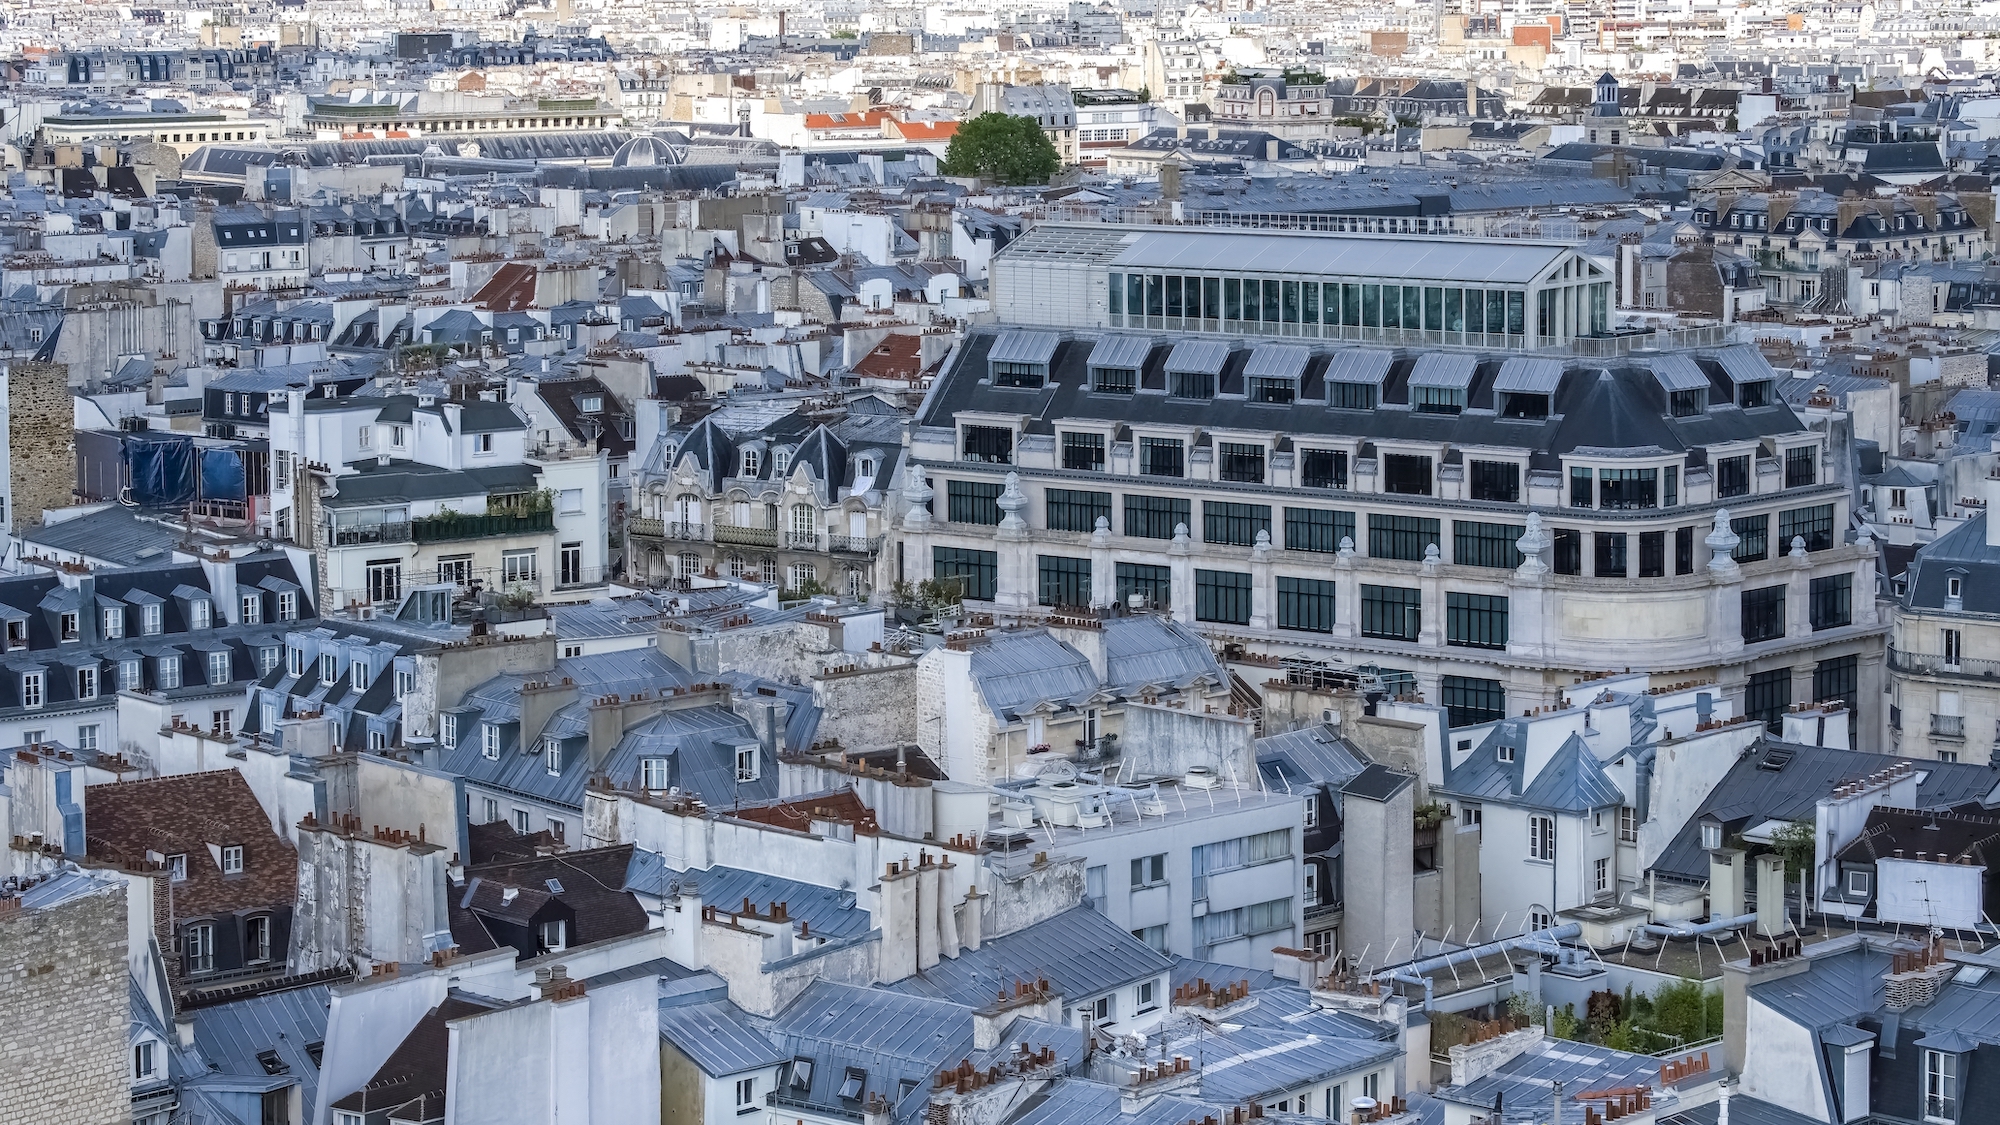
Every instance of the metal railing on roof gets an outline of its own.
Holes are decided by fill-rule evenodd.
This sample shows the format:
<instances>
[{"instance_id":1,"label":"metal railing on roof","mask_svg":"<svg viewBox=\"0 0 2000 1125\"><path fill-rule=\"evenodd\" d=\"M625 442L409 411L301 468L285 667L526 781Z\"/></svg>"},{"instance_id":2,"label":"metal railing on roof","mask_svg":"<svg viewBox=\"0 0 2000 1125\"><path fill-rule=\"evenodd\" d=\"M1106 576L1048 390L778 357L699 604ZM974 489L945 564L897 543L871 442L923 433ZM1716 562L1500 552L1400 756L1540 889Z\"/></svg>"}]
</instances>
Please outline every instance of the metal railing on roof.
<instances>
[{"instance_id":1,"label":"metal railing on roof","mask_svg":"<svg viewBox=\"0 0 2000 1125\"><path fill-rule=\"evenodd\" d=\"M1033 222L1061 222L1076 221L1123 225L1221 227L1302 232L1437 236L1575 242L1580 234L1577 217L1567 214L1473 214L1428 216L1256 211L1188 207L1184 202L1178 219L1162 204L1123 207L1109 204L1050 203L1029 209L1023 216Z\"/></svg>"}]
</instances>

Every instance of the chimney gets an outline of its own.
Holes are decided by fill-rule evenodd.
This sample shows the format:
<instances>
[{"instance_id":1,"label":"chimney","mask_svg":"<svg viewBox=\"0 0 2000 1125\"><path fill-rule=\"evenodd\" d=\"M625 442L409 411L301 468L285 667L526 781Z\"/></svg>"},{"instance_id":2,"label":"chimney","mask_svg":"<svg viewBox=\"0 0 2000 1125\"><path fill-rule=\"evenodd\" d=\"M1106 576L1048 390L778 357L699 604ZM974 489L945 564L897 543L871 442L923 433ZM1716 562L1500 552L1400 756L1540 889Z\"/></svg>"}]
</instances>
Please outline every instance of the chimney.
<instances>
[{"instance_id":1,"label":"chimney","mask_svg":"<svg viewBox=\"0 0 2000 1125\"><path fill-rule=\"evenodd\" d=\"M1279 160L1280 148L1281 143L1277 138L1267 139L1265 146L1265 157L1268 162L1275 163Z\"/></svg>"},{"instance_id":2,"label":"chimney","mask_svg":"<svg viewBox=\"0 0 2000 1125\"><path fill-rule=\"evenodd\" d=\"M1739 918L1744 912L1744 853L1737 849L1722 849L1710 852L1710 886L1709 915L1712 920Z\"/></svg>"},{"instance_id":3,"label":"chimney","mask_svg":"<svg viewBox=\"0 0 2000 1125\"><path fill-rule=\"evenodd\" d=\"M1996 468L1992 474L1984 482L1986 504L1985 531L1987 546L2000 547L2000 468Z\"/></svg>"},{"instance_id":4,"label":"chimney","mask_svg":"<svg viewBox=\"0 0 2000 1125\"><path fill-rule=\"evenodd\" d=\"M879 949L879 974L881 983L893 983L916 974L919 959L917 934L918 880L916 871L906 863L889 863L878 887L879 903L876 922L882 933Z\"/></svg>"},{"instance_id":5,"label":"chimney","mask_svg":"<svg viewBox=\"0 0 2000 1125\"><path fill-rule=\"evenodd\" d=\"M940 868L927 850L920 854L917 872L915 935L917 966L919 972L935 967L939 960L941 935L938 919L940 900Z\"/></svg>"},{"instance_id":6,"label":"chimney","mask_svg":"<svg viewBox=\"0 0 2000 1125\"><path fill-rule=\"evenodd\" d=\"M1756 857L1758 902L1757 917L1757 931L1768 938L1775 939L1788 930L1789 922L1785 899L1786 878L1784 857L1773 854L1763 854Z\"/></svg>"},{"instance_id":7,"label":"chimney","mask_svg":"<svg viewBox=\"0 0 2000 1125\"><path fill-rule=\"evenodd\" d=\"M1176 202L1181 198L1180 167L1176 161L1168 160L1161 165L1160 172L1161 196L1165 202Z\"/></svg>"}]
</instances>

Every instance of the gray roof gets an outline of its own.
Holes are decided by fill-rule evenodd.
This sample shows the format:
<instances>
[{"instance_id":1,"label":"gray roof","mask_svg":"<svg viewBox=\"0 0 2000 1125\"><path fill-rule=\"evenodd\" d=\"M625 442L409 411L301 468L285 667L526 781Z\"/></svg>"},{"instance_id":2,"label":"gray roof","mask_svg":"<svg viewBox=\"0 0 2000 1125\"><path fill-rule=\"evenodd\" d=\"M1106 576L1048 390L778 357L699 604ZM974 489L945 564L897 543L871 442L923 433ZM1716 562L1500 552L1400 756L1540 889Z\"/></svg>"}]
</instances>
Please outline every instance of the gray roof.
<instances>
[{"instance_id":1,"label":"gray roof","mask_svg":"<svg viewBox=\"0 0 2000 1125\"><path fill-rule=\"evenodd\" d=\"M1492 240L1280 232L1219 231L1191 232L1146 228L1112 259L1112 269L1131 268L1189 273L1208 271L1327 274L1334 265L1340 276L1397 278L1471 284L1527 284L1575 252L1568 244L1514 240Z\"/></svg>"},{"instance_id":2,"label":"gray roof","mask_svg":"<svg viewBox=\"0 0 2000 1125\"><path fill-rule=\"evenodd\" d=\"M802 1092L789 1086L793 1070L784 1077L786 1095L815 1106L850 1109L876 1094L897 1103L897 1121L911 1120L927 1105L932 1078L939 1069L974 1054L971 1010L965 1006L905 993L820 981L813 983L770 1023L768 1033L786 1058L811 1060L811 1078ZM844 1102L836 1095L850 1066L866 1073L860 1098ZM900 1089L907 1080L911 1085L906 1094Z\"/></svg>"},{"instance_id":3,"label":"gray roof","mask_svg":"<svg viewBox=\"0 0 2000 1125\"><path fill-rule=\"evenodd\" d=\"M1530 357L1512 357L1503 362L1494 383L1494 391L1548 394L1553 395L1559 388L1564 369L1562 362L1554 359Z\"/></svg>"},{"instance_id":4,"label":"gray roof","mask_svg":"<svg viewBox=\"0 0 2000 1125\"><path fill-rule=\"evenodd\" d=\"M1149 337L1112 334L1100 338L1092 350L1088 360L1089 367L1136 369L1143 365L1151 352L1154 343Z\"/></svg>"},{"instance_id":5,"label":"gray roof","mask_svg":"<svg viewBox=\"0 0 2000 1125\"><path fill-rule=\"evenodd\" d=\"M941 959L936 966L890 986L897 991L940 998L968 1005L983 1005L991 999L998 982L1046 977L1069 1004L1077 1004L1138 981L1165 975L1172 963L1097 911L1079 905L1016 933L985 941L978 950L963 950L957 959Z\"/></svg>"},{"instance_id":6,"label":"gray roof","mask_svg":"<svg viewBox=\"0 0 2000 1125\"><path fill-rule=\"evenodd\" d=\"M1409 378L1409 385L1413 387L1429 387L1462 390L1469 388L1477 369L1477 357L1469 354L1434 352L1420 356Z\"/></svg>"},{"instance_id":7,"label":"gray roof","mask_svg":"<svg viewBox=\"0 0 2000 1125\"><path fill-rule=\"evenodd\" d=\"M1711 388L1711 380L1692 357L1684 353L1670 353L1654 357L1650 361L1651 372L1666 391L1706 390Z\"/></svg>"},{"instance_id":8,"label":"gray roof","mask_svg":"<svg viewBox=\"0 0 2000 1125\"><path fill-rule=\"evenodd\" d=\"M1777 374L1757 348L1750 345L1737 345L1721 349L1716 355L1717 360L1731 381L1737 384L1776 380Z\"/></svg>"},{"instance_id":9,"label":"gray roof","mask_svg":"<svg viewBox=\"0 0 2000 1125\"><path fill-rule=\"evenodd\" d=\"M1226 682L1224 672L1206 641L1184 624L1159 615L1146 614L1103 621L1107 676L1112 691L1129 696L1148 684L1183 688L1201 676L1218 684Z\"/></svg>"},{"instance_id":10,"label":"gray roof","mask_svg":"<svg viewBox=\"0 0 2000 1125\"><path fill-rule=\"evenodd\" d=\"M1311 355L1309 349L1298 345L1266 344L1257 347L1251 352L1244 369L1245 377L1279 379L1297 379L1302 376Z\"/></svg>"},{"instance_id":11,"label":"gray roof","mask_svg":"<svg viewBox=\"0 0 2000 1125\"><path fill-rule=\"evenodd\" d=\"M990 362L1009 362L1033 364L1046 364L1052 356L1060 340L1056 333L1043 331L1011 330L1002 333L988 356Z\"/></svg>"},{"instance_id":12,"label":"gray roof","mask_svg":"<svg viewBox=\"0 0 2000 1125\"><path fill-rule=\"evenodd\" d=\"M722 1077L778 1065L788 1059L769 1039L755 1029L743 1012L725 998L703 1002L676 1004L671 998L662 998L659 1007L660 1035L690 1058L710 1077Z\"/></svg>"},{"instance_id":13,"label":"gray roof","mask_svg":"<svg viewBox=\"0 0 2000 1125\"><path fill-rule=\"evenodd\" d=\"M1211 340L1187 339L1176 343L1165 361L1165 371L1173 373L1220 374L1230 354L1230 347L1226 342Z\"/></svg>"},{"instance_id":14,"label":"gray roof","mask_svg":"<svg viewBox=\"0 0 2000 1125\"><path fill-rule=\"evenodd\" d=\"M1361 348L1343 348L1332 353L1324 378L1328 382L1380 385L1388 376L1396 356L1391 351Z\"/></svg>"},{"instance_id":15,"label":"gray roof","mask_svg":"<svg viewBox=\"0 0 2000 1125\"><path fill-rule=\"evenodd\" d=\"M1699 822L1706 818L1721 821L1729 832L1766 820L1788 821L1811 816L1817 802L1839 785L1904 761L1912 762L1922 773L1916 805L1920 808L1952 807L1983 800L1994 787L1993 771L1982 765L1909 759L1875 753L1792 744L1765 738L1741 756L1664 849L1652 869L1662 876L1701 882L1709 878L1708 854L1701 846Z\"/></svg>"},{"instance_id":16,"label":"gray roof","mask_svg":"<svg viewBox=\"0 0 2000 1125\"><path fill-rule=\"evenodd\" d=\"M1544 1040L1485 1076L1463 1085L1439 1090L1435 1096L1448 1102L1490 1109L1498 1096L1504 1099L1505 1122L1545 1122L1549 1116L1551 1083L1562 1082L1567 1095L1562 1103L1564 1122L1583 1123L1587 1104L1576 1099L1576 1095L1587 1091L1642 1085L1657 1086L1661 1060L1648 1056L1575 1041Z\"/></svg>"},{"instance_id":17,"label":"gray roof","mask_svg":"<svg viewBox=\"0 0 2000 1125\"><path fill-rule=\"evenodd\" d=\"M1496 723L1476 748L1454 767L1447 759L1441 791L1472 800L1490 800L1548 811L1575 813L1626 803L1623 792L1609 778L1580 736L1573 733L1531 779L1526 777L1528 736L1526 720L1510 719ZM1504 745L1516 748L1510 760L1501 760L1497 751Z\"/></svg>"},{"instance_id":18,"label":"gray roof","mask_svg":"<svg viewBox=\"0 0 2000 1125\"><path fill-rule=\"evenodd\" d=\"M224 1074L263 1077L268 1073L258 1054L274 1050L289 1074L299 1079L305 1105L315 1104L320 1071L307 1048L325 1041L330 1001L330 985L322 984L259 995L190 1011L197 1051L213 1069Z\"/></svg>"},{"instance_id":19,"label":"gray roof","mask_svg":"<svg viewBox=\"0 0 2000 1125\"><path fill-rule=\"evenodd\" d=\"M824 887L779 876L722 866L690 872L672 869L661 854L636 848L626 875L625 889L662 899L674 896L683 885L695 887L705 904L732 911L746 898L761 907L772 902L786 903L788 917L806 924L812 933L831 938L861 937L874 927L870 914L858 905L854 891Z\"/></svg>"},{"instance_id":20,"label":"gray roof","mask_svg":"<svg viewBox=\"0 0 2000 1125\"><path fill-rule=\"evenodd\" d=\"M1065 704L1086 699L1102 686L1084 656L1043 630L1026 630L990 634L985 644L972 648L971 673L991 713L1002 718L1027 711L1045 700Z\"/></svg>"},{"instance_id":21,"label":"gray roof","mask_svg":"<svg viewBox=\"0 0 2000 1125\"><path fill-rule=\"evenodd\" d=\"M1961 579L1961 608L1964 612L1988 614L2000 612L2000 549L1988 545L1986 532L1991 512L1982 512L1920 548L1910 562L1903 601L1906 606L1935 610L1944 609L1951 578Z\"/></svg>"},{"instance_id":22,"label":"gray roof","mask_svg":"<svg viewBox=\"0 0 2000 1125\"><path fill-rule=\"evenodd\" d=\"M162 561L167 559L184 534L154 520L142 518L130 509L114 504L102 510L50 525L33 525L22 530L19 535L24 541L53 550L75 554L116 566L135 566L150 561Z\"/></svg>"}]
</instances>

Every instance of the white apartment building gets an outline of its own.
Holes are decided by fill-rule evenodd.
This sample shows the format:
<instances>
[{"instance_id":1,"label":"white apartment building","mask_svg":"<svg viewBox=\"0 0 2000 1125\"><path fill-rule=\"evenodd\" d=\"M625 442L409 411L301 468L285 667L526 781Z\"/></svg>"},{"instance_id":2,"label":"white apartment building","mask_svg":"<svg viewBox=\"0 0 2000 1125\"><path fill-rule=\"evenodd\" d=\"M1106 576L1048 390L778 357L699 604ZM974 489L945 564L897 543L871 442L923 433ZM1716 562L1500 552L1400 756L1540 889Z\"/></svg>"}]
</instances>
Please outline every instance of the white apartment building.
<instances>
[{"instance_id":1,"label":"white apartment building","mask_svg":"<svg viewBox=\"0 0 2000 1125\"><path fill-rule=\"evenodd\" d=\"M297 389L272 404L270 421L273 461L269 502L274 537L313 547L319 560L321 593L330 605L393 608L415 586L448 583L463 591L474 585L525 600L602 585L606 561L605 454L591 449L529 450L525 422L508 404L488 400L459 401L412 395L312 398Z\"/></svg>"}]
</instances>

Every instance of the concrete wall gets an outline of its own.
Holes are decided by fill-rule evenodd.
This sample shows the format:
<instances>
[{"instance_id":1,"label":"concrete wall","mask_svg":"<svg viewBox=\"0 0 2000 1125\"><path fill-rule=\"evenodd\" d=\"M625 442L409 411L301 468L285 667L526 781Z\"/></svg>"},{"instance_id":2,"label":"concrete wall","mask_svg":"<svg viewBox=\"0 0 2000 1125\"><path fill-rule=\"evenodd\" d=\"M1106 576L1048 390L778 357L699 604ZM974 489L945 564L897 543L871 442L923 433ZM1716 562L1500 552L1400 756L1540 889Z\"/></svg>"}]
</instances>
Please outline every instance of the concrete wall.
<instances>
[{"instance_id":1,"label":"concrete wall","mask_svg":"<svg viewBox=\"0 0 2000 1125\"><path fill-rule=\"evenodd\" d=\"M1023 929L1081 903L1085 892L1085 859L1080 856L1051 856L1047 862L1014 876L996 875L983 915L983 934L988 938L1003 936Z\"/></svg>"},{"instance_id":2,"label":"concrete wall","mask_svg":"<svg viewBox=\"0 0 2000 1125\"><path fill-rule=\"evenodd\" d=\"M1345 878L1343 951L1366 969L1413 957L1415 921L1411 877L1414 786L1405 786L1384 802L1348 795L1344 803L1343 842Z\"/></svg>"},{"instance_id":3,"label":"concrete wall","mask_svg":"<svg viewBox=\"0 0 2000 1125\"><path fill-rule=\"evenodd\" d=\"M396 839L378 839L366 828L350 833L318 825L299 830L299 886L291 933L290 968L294 973L374 961L421 962L430 951L452 945L446 910L448 850L437 845Z\"/></svg>"},{"instance_id":4,"label":"concrete wall","mask_svg":"<svg viewBox=\"0 0 2000 1125\"><path fill-rule=\"evenodd\" d=\"M67 1125L97 1125L130 1120L128 1033L131 1017L127 965L126 896L115 881L100 891L53 907L0 914L0 1076L0 1120ZM166 1061L163 1054L155 1056L163 1075Z\"/></svg>"},{"instance_id":5,"label":"concrete wall","mask_svg":"<svg viewBox=\"0 0 2000 1125\"><path fill-rule=\"evenodd\" d=\"M1250 720L1219 712L1211 713L1130 702L1125 707L1124 728L1119 745L1127 776L1181 776L1192 766L1205 766L1223 779L1248 784L1255 781L1255 724Z\"/></svg>"}]
</instances>

